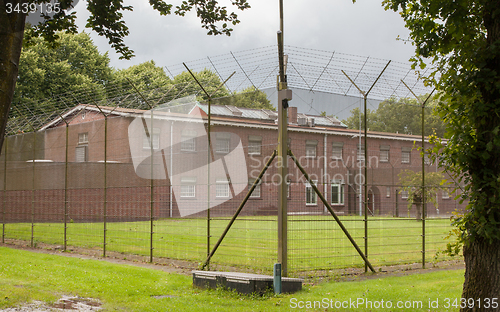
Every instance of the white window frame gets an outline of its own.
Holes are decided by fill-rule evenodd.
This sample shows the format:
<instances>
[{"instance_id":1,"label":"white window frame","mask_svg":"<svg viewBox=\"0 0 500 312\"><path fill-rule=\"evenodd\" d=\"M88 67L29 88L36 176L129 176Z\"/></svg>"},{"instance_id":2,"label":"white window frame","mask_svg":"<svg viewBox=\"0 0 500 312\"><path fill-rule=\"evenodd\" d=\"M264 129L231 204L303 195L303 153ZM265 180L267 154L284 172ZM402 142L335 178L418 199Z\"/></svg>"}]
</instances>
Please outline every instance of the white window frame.
<instances>
[{"instance_id":1,"label":"white window frame","mask_svg":"<svg viewBox=\"0 0 500 312\"><path fill-rule=\"evenodd\" d=\"M259 136L250 135L248 138L248 155L261 155L262 151L262 138L263 137Z\"/></svg>"},{"instance_id":2,"label":"white window frame","mask_svg":"<svg viewBox=\"0 0 500 312\"><path fill-rule=\"evenodd\" d=\"M332 159L342 159L343 157L343 143L341 142L334 142L332 145Z\"/></svg>"},{"instance_id":3,"label":"white window frame","mask_svg":"<svg viewBox=\"0 0 500 312\"><path fill-rule=\"evenodd\" d=\"M448 189L443 189L442 192L442 199L450 199L450 193Z\"/></svg>"},{"instance_id":4,"label":"white window frame","mask_svg":"<svg viewBox=\"0 0 500 312\"><path fill-rule=\"evenodd\" d=\"M331 204L334 205L344 205L345 193L345 184L341 181L334 181L336 180L332 181L330 189L331 193ZM334 201L334 188L337 188L337 201Z\"/></svg>"},{"instance_id":5,"label":"white window frame","mask_svg":"<svg viewBox=\"0 0 500 312\"><path fill-rule=\"evenodd\" d=\"M154 128L153 127L152 132L153 133L149 132L150 137L152 136L153 149L156 150L158 150L160 146L160 128ZM151 148L148 136L145 132L144 134L143 141L143 149L151 149Z\"/></svg>"},{"instance_id":6,"label":"white window frame","mask_svg":"<svg viewBox=\"0 0 500 312\"><path fill-rule=\"evenodd\" d=\"M311 185L307 182L305 182L305 198L306 206L316 206L317 204L317 195ZM308 201L309 198L308 194L311 193L311 201ZM313 182L316 186L317 181L313 181Z\"/></svg>"},{"instance_id":7,"label":"white window frame","mask_svg":"<svg viewBox=\"0 0 500 312\"><path fill-rule=\"evenodd\" d=\"M261 198L261 181L259 181L253 191L251 195L250 194L250 198ZM248 181L248 185L249 191L256 179L252 178L249 178Z\"/></svg>"},{"instance_id":8,"label":"white window frame","mask_svg":"<svg viewBox=\"0 0 500 312\"><path fill-rule=\"evenodd\" d=\"M401 163L411 163L411 148L407 148L403 147L402 149L401 156Z\"/></svg>"},{"instance_id":9,"label":"white window frame","mask_svg":"<svg viewBox=\"0 0 500 312\"><path fill-rule=\"evenodd\" d=\"M183 198L195 198L196 196L196 177L182 177L181 180L180 197Z\"/></svg>"},{"instance_id":10,"label":"white window frame","mask_svg":"<svg viewBox=\"0 0 500 312\"><path fill-rule=\"evenodd\" d=\"M88 132L83 132L85 133L79 133L78 136L78 144L88 144Z\"/></svg>"},{"instance_id":11,"label":"white window frame","mask_svg":"<svg viewBox=\"0 0 500 312\"><path fill-rule=\"evenodd\" d=\"M429 165L433 164L431 162L430 154L428 152L424 152L424 163L425 165Z\"/></svg>"},{"instance_id":12,"label":"white window frame","mask_svg":"<svg viewBox=\"0 0 500 312\"><path fill-rule=\"evenodd\" d=\"M317 149L318 141L314 140L306 140L305 147L305 154L306 158L316 158L317 156Z\"/></svg>"},{"instance_id":13,"label":"white window frame","mask_svg":"<svg viewBox=\"0 0 500 312\"><path fill-rule=\"evenodd\" d=\"M409 191L405 190L402 190L401 193L401 198L404 199L408 199L409 197Z\"/></svg>"},{"instance_id":14,"label":"white window frame","mask_svg":"<svg viewBox=\"0 0 500 312\"><path fill-rule=\"evenodd\" d=\"M79 145L81 146L76 146L75 151L75 162L87 162L88 160L88 146L86 145Z\"/></svg>"},{"instance_id":15,"label":"white window frame","mask_svg":"<svg viewBox=\"0 0 500 312\"><path fill-rule=\"evenodd\" d=\"M216 137L215 152L221 154L226 154L230 152L230 134L228 133L216 133Z\"/></svg>"},{"instance_id":16,"label":"white window frame","mask_svg":"<svg viewBox=\"0 0 500 312\"><path fill-rule=\"evenodd\" d=\"M223 178L221 179L217 179L216 182L216 198L229 198L230 195L229 182L227 179Z\"/></svg>"},{"instance_id":17,"label":"white window frame","mask_svg":"<svg viewBox=\"0 0 500 312\"><path fill-rule=\"evenodd\" d=\"M196 138L197 134L195 130L184 129L181 134L181 151L188 152L195 152L196 150Z\"/></svg>"},{"instance_id":18,"label":"white window frame","mask_svg":"<svg viewBox=\"0 0 500 312\"><path fill-rule=\"evenodd\" d=\"M389 162L390 160L390 146L381 145L380 148L380 154L379 161L382 162Z\"/></svg>"}]
</instances>

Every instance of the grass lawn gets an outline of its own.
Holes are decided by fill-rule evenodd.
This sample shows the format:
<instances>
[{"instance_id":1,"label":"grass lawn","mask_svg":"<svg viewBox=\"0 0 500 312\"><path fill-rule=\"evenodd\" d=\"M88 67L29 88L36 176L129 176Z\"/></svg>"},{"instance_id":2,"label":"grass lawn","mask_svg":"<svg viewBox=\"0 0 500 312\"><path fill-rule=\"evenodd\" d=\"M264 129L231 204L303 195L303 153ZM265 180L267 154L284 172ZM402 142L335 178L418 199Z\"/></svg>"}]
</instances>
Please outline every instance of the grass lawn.
<instances>
[{"instance_id":1,"label":"grass lawn","mask_svg":"<svg viewBox=\"0 0 500 312\"><path fill-rule=\"evenodd\" d=\"M463 281L463 270L440 271L422 274L376 278L359 281L343 282L325 282L314 285L306 284L303 291L292 295L245 296L221 290L206 291L192 288L192 277L127 265L119 265L101 261L51 255L0 247L0 309L19 305L34 300L53 302L63 295L74 295L99 299L106 311L253 311L287 311L292 310L325 311L325 307L332 311L404 311L459 311L447 299L460 298ZM334 305L348 304L349 300L363 303L354 308L338 309ZM384 307L390 303L394 308L366 308L369 300L373 306L380 305L383 299ZM395 308L398 303L412 307L407 309ZM438 303L437 307L429 307L429 301ZM311 309L299 309L303 307L311 306ZM167 296L160 299L154 296Z\"/></svg>"},{"instance_id":2,"label":"grass lawn","mask_svg":"<svg viewBox=\"0 0 500 312\"><path fill-rule=\"evenodd\" d=\"M289 216L288 232L289 264L290 272L364 266L364 263L331 216ZM213 264L236 266L251 268L256 271L270 272L277 253L277 217L240 217L234 224L212 260ZM368 257L374 266L411 263L422 261L422 222L404 218L370 217L368 224ZM205 259L207 252L207 221L203 219L155 219L153 230L153 256L201 262ZM149 256L151 248L150 221L116 222L107 224L106 241L106 249L110 251ZM67 245L103 250L103 223L67 223ZM449 219L427 219L426 224L426 261L433 261L437 252L445 248L446 242L444 238L451 228ZM34 223L33 240L35 245L39 242L60 245L64 244L64 223ZM350 216L339 217L364 252L364 222L362 217ZM27 223L5 224L5 238L24 240L29 244L31 240L31 224ZM212 219L210 225L210 246L213 247L226 226L228 219Z\"/></svg>"}]
</instances>

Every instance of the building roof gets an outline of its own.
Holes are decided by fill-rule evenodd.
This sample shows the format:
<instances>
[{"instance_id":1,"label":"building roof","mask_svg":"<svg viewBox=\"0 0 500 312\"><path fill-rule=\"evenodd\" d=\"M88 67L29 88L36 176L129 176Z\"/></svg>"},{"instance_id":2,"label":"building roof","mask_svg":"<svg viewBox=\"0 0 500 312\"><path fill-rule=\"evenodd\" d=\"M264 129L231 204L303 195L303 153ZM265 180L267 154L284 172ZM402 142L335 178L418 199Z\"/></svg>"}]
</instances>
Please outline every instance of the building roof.
<instances>
[{"instance_id":1,"label":"building roof","mask_svg":"<svg viewBox=\"0 0 500 312\"><path fill-rule=\"evenodd\" d=\"M278 113L275 111L264 109L257 109L237 107L228 105L211 105L211 115L213 116L242 118L255 120L267 123L275 123L278 117ZM333 116L326 116L308 115L301 113L297 113L298 125L306 125L309 120L309 124L327 127L342 128L347 128L347 126ZM196 105L208 115L208 105L199 103Z\"/></svg>"},{"instance_id":2,"label":"building roof","mask_svg":"<svg viewBox=\"0 0 500 312\"><path fill-rule=\"evenodd\" d=\"M249 128L268 129L273 130L277 129L277 120L278 116L275 111L260 109L240 108L232 106L211 105L211 111L212 125L244 127ZM309 115L298 113L297 116L298 123L289 123L288 130L294 132L318 133L329 135L336 135L356 137L364 135L359 130L349 129L342 123L333 117ZM79 104L43 126L40 131L55 127L61 124L65 124L64 120L68 122L85 110L104 113L108 116L117 116L133 118L141 117L150 118L147 110L105 106L99 107L92 105ZM193 121L193 116L201 116L200 121L207 118L208 109L208 105L197 103L188 114L176 113L160 110L154 111L154 118L177 121L184 121L188 120ZM368 131L368 137L372 138L407 141L421 141L421 136L414 135ZM425 141L429 141L426 137Z\"/></svg>"}]
</instances>

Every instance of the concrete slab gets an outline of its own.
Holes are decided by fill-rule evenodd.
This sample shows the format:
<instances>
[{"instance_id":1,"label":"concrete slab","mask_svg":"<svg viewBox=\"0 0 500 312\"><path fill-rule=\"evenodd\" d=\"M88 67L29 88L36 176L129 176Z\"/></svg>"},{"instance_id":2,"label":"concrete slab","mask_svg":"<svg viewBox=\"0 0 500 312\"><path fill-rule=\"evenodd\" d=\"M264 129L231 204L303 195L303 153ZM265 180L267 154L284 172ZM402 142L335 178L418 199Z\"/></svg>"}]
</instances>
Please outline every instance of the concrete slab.
<instances>
[{"instance_id":1,"label":"concrete slab","mask_svg":"<svg viewBox=\"0 0 500 312\"><path fill-rule=\"evenodd\" d=\"M248 273L232 272L204 271L193 271L193 286L199 287L204 289L208 288L213 289L220 287L238 291L237 292L246 294L257 293L262 294L268 290L273 291L273 276ZM282 277L282 292L287 293L293 293L301 290L303 279L297 278L290 278Z\"/></svg>"}]
</instances>

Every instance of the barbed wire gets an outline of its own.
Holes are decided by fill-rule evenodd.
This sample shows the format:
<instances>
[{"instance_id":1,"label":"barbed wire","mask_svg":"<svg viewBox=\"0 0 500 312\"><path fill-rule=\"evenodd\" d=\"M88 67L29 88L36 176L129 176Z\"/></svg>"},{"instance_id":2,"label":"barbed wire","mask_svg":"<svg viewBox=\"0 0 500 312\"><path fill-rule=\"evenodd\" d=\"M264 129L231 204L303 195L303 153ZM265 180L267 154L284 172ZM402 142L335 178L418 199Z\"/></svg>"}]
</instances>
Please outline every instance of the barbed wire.
<instances>
[{"instance_id":1,"label":"barbed wire","mask_svg":"<svg viewBox=\"0 0 500 312\"><path fill-rule=\"evenodd\" d=\"M381 100L392 98L408 98L413 96L402 81L412 88L413 92L418 95L429 94L432 90L420 80L416 71L411 68L410 63L391 62L387 60L343 53L291 46L285 46L285 51L288 56L287 75L288 87L345 96L360 96L359 89L365 92L371 89L368 99ZM161 105L178 99L188 94L200 97L204 94L196 82L184 82L175 84L171 81L159 86L152 74L139 77L130 77L101 85L96 88L70 91L52 96L37 102L26 102L14 103L6 130L9 135L39 129L49 122L80 104L149 110L151 106ZM193 72L199 72L207 69L215 73L222 82L235 71L235 74L224 84L229 94L257 88L261 90L275 88L278 71L278 53L275 45L203 58L185 63ZM184 64L165 66L165 71L170 79L186 71ZM200 77L200 84L209 85L215 81ZM321 114L312 101L310 105L310 112ZM189 110L179 107L179 112L186 112ZM353 80L356 86L352 84L349 78Z\"/></svg>"}]
</instances>

